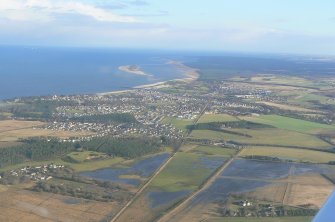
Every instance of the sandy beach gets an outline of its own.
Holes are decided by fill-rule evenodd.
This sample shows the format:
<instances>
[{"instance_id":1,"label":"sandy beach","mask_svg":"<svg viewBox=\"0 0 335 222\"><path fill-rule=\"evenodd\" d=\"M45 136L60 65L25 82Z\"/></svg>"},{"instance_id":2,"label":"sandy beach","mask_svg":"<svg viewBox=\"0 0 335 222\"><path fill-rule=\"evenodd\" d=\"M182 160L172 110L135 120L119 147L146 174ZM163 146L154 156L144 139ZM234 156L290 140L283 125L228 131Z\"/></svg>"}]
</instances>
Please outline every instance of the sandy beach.
<instances>
[{"instance_id":1,"label":"sandy beach","mask_svg":"<svg viewBox=\"0 0 335 222\"><path fill-rule=\"evenodd\" d=\"M147 89L160 88L167 87L169 86L169 82L191 82L196 80L199 78L199 74L198 70L185 65L181 61L171 60L167 64L172 64L176 66L176 67L184 72L185 78L172 79L172 80L158 82L150 84L140 85L127 90L121 90L101 93L96 94L102 96L108 95L124 93L132 91L136 89ZM128 66L122 66L118 68L121 69L127 69L130 67ZM133 71L130 72L134 72L134 69ZM121 70L124 71L126 70Z\"/></svg>"},{"instance_id":2,"label":"sandy beach","mask_svg":"<svg viewBox=\"0 0 335 222\"><path fill-rule=\"evenodd\" d=\"M144 76L153 76L149 74L144 72L139 66L135 65L127 65L125 66L120 66L118 69L121 71L137 75Z\"/></svg>"}]
</instances>

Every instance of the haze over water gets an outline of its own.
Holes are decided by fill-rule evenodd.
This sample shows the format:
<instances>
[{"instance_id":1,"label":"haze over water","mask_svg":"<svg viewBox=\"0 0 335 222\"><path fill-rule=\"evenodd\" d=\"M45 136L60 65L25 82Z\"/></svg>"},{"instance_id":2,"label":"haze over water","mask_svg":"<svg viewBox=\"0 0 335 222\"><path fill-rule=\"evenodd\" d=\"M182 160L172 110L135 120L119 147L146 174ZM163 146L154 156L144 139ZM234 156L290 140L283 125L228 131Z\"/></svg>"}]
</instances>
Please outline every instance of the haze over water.
<instances>
[{"instance_id":1,"label":"haze over water","mask_svg":"<svg viewBox=\"0 0 335 222\"><path fill-rule=\"evenodd\" d=\"M127 89L135 86L186 77L175 65L168 64L169 60L175 58L166 52L133 50L109 49L55 48L38 48L16 47L0 47L0 99L7 99L16 97L49 95L60 94L79 94L105 92ZM138 75L121 71L117 68L127 65L138 65L145 72L149 74L148 76Z\"/></svg>"}]
</instances>

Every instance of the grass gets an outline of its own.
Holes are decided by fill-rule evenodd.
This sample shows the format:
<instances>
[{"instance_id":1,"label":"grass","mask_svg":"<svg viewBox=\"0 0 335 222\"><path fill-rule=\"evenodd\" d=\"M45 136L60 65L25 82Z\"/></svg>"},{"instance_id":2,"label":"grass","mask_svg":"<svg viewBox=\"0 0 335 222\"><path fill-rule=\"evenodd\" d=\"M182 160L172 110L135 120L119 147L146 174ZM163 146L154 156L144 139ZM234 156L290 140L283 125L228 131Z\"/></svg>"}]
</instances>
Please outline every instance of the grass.
<instances>
[{"instance_id":1,"label":"grass","mask_svg":"<svg viewBox=\"0 0 335 222\"><path fill-rule=\"evenodd\" d=\"M318 87L323 85L318 82L315 82L304 78L291 76L290 76L270 75L259 75L251 78L251 82L258 82L272 84L284 84L302 87Z\"/></svg>"},{"instance_id":2,"label":"grass","mask_svg":"<svg viewBox=\"0 0 335 222\"><path fill-rule=\"evenodd\" d=\"M3 192L7 191L8 189L9 188L4 185L0 185L0 193Z\"/></svg>"},{"instance_id":3,"label":"grass","mask_svg":"<svg viewBox=\"0 0 335 222\"><path fill-rule=\"evenodd\" d=\"M231 149L215 146L198 146L196 147L189 152L191 152L200 153L208 155L214 155L227 156L231 156L235 154L237 150Z\"/></svg>"},{"instance_id":4,"label":"grass","mask_svg":"<svg viewBox=\"0 0 335 222\"><path fill-rule=\"evenodd\" d=\"M9 170L21 168L27 166L38 166L50 163L52 162L56 164L63 165L64 165L73 169L78 172L89 171L93 171L99 169L107 168L120 163L125 160L122 158L116 157L118 158L111 158L103 160L95 161L91 161L79 163L72 163L66 162L60 159L52 160L48 161L34 162L28 162L20 164L13 165L6 167L0 169L0 172L10 171Z\"/></svg>"},{"instance_id":5,"label":"grass","mask_svg":"<svg viewBox=\"0 0 335 222\"><path fill-rule=\"evenodd\" d=\"M251 136L251 138L243 136L226 133L216 131L204 130L195 130L191 133L191 137L199 139L209 139L219 141L217 140L233 141L241 143L250 144L280 145L285 146L297 146L311 148L329 148L332 146L313 135L309 135L297 132L278 129L260 129L256 130L240 129L230 129L230 131L235 132L243 133L247 134Z\"/></svg>"},{"instance_id":6,"label":"grass","mask_svg":"<svg viewBox=\"0 0 335 222\"><path fill-rule=\"evenodd\" d=\"M187 119L181 119L173 117L166 117L165 119L164 117L163 123L167 124L171 124L172 125L176 128L181 130L185 132L187 132L187 126L192 124L193 122L193 120Z\"/></svg>"},{"instance_id":7,"label":"grass","mask_svg":"<svg viewBox=\"0 0 335 222\"><path fill-rule=\"evenodd\" d=\"M85 161L89 161L92 158L96 158L103 157L107 156L103 153L102 153L91 151L85 151L83 152L73 152L67 155L68 158L74 162L80 163Z\"/></svg>"},{"instance_id":8,"label":"grass","mask_svg":"<svg viewBox=\"0 0 335 222\"><path fill-rule=\"evenodd\" d=\"M243 149L239 156L246 156L257 155L266 156L277 157L283 159L287 159L307 162L320 163L327 163L330 161L335 161L335 154L319 151L310 150L296 149L285 148L275 147L248 147L250 148Z\"/></svg>"},{"instance_id":9,"label":"grass","mask_svg":"<svg viewBox=\"0 0 335 222\"><path fill-rule=\"evenodd\" d=\"M261 116L245 117L241 117L241 118L252 122L271 125L277 128L282 129L304 133L317 133L329 131L335 131L335 125L330 125L317 123L293 118L276 115L263 115Z\"/></svg>"},{"instance_id":10,"label":"grass","mask_svg":"<svg viewBox=\"0 0 335 222\"><path fill-rule=\"evenodd\" d=\"M212 170L208 168L203 164L201 162L199 158L205 156L200 154L190 153L184 153L180 152L176 154L176 155L164 170L152 181L151 186L153 189L157 188L164 191L173 192L183 190L195 190L212 174Z\"/></svg>"},{"instance_id":11,"label":"grass","mask_svg":"<svg viewBox=\"0 0 335 222\"><path fill-rule=\"evenodd\" d=\"M217 122L230 122L237 121L236 117L226 114L206 114L202 115L198 122L198 123L202 123Z\"/></svg>"},{"instance_id":12,"label":"grass","mask_svg":"<svg viewBox=\"0 0 335 222\"><path fill-rule=\"evenodd\" d=\"M302 93L294 97L289 99L289 102L295 104L306 106L316 106L310 101L317 101L321 103L322 104L331 104L331 102L328 102L329 97L324 96L311 93L308 93L304 94Z\"/></svg>"},{"instance_id":13,"label":"grass","mask_svg":"<svg viewBox=\"0 0 335 222\"><path fill-rule=\"evenodd\" d=\"M82 131L82 132L62 131L55 131L47 129L39 129L27 128L25 129L21 129L8 131L4 132L0 132L0 142L15 142L21 139L35 137L50 137L65 138L76 137L92 135L95 133L90 132L86 132Z\"/></svg>"},{"instance_id":14,"label":"grass","mask_svg":"<svg viewBox=\"0 0 335 222\"><path fill-rule=\"evenodd\" d=\"M312 221L313 217L307 217L309 216L305 217L268 217L260 218L242 217L229 217L210 219L206 221L210 222L252 222L307 222Z\"/></svg>"},{"instance_id":15,"label":"grass","mask_svg":"<svg viewBox=\"0 0 335 222\"><path fill-rule=\"evenodd\" d=\"M266 105L281 109L286 110L294 111L314 113L320 113L322 112L317 110L311 109L309 109L294 105L290 105L286 104L277 103L265 101L257 101L257 103L265 104Z\"/></svg>"}]
</instances>

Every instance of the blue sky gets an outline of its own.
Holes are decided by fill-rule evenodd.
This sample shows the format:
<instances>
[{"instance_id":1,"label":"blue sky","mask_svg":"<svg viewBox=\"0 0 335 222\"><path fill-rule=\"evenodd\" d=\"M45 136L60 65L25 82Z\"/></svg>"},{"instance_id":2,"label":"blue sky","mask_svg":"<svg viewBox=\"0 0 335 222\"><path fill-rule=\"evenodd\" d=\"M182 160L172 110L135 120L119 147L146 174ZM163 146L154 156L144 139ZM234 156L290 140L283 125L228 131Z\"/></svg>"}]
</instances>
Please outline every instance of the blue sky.
<instances>
[{"instance_id":1,"label":"blue sky","mask_svg":"<svg viewBox=\"0 0 335 222\"><path fill-rule=\"evenodd\" d=\"M40 45L63 46L97 46L137 48L158 48L188 50L205 50L251 52L265 52L323 54L335 54L335 0L205 0L76 0L0 0L0 45Z\"/></svg>"}]
</instances>

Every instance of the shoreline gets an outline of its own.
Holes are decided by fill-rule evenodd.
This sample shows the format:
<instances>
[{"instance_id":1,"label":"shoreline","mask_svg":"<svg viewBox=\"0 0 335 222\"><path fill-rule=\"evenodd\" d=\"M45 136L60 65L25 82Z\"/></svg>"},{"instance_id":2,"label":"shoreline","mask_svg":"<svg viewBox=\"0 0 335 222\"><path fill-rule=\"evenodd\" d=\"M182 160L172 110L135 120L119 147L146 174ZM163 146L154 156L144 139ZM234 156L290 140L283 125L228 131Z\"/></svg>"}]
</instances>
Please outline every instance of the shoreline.
<instances>
[{"instance_id":1,"label":"shoreline","mask_svg":"<svg viewBox=\"0 0 335 222\"><path fill-rule=\"evenodd\" d=\"M149 77L153 76L149 74L144 72L139 66L135 65L127 65L125 66L120 66L117 68L121 71L132 74L140 76L145 76Z\"/></svg>"},{"instance_id":2,"label":"shoreline","mask_svg":"<svg viewBox=\"0 0 335 222\"><path fill-rule=\"evenodd\" d=\"M102 96L106 96L115 94L119 94L133 91L137 89L149 89L167 87L169 82L183 82L187 83L195 81L200 77L199 70L187 66L180 61L172 60L171 60L166 63L168 64L172 64L176 66L179 69L185 72L185 77L183 78L178 78L159 82L146 84L132 87L132 88L124 90L119 90L107 92L99 93L97 93L97 95Z\"/></svg>"}]
</instances>

